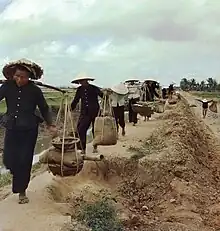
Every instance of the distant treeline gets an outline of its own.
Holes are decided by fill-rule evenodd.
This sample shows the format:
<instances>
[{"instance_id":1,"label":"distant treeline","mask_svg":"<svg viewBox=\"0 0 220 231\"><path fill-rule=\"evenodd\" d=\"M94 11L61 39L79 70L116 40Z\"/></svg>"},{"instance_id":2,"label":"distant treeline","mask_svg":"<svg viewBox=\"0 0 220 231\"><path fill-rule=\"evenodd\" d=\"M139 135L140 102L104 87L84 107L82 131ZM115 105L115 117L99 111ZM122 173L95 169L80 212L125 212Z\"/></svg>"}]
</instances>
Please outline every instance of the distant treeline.
<instances>
[{"instance_id":1,"label":"distant treeline","mask_svg":"<svg viewBox=\"0 0 220 231\"><path fill-rule=\"evenodd\" d=\"M202 80L201 82L197 82L194 78L190 79L183 78L180 82L180 87L182 90L189 91L207 91L211 92L216 91L220 91L220 83L218 83L215 79L211 78L205 79L207 80Z\"/></svg>"}]
</instances>

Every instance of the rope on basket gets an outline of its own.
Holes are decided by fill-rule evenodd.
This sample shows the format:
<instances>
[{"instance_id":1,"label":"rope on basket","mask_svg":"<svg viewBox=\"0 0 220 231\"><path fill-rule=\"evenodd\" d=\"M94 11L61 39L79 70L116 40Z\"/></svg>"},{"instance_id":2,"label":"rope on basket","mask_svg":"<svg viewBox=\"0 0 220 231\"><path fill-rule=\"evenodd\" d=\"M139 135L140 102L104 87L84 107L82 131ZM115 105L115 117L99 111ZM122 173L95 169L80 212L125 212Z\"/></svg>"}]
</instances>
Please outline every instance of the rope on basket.
<instances>
[{"instance_id":1,"label":"rope on basket","mask_svg":"<svg viewBox=\"0 0 220 231\"><path fill-rule=\"evenodd\" d=\"M102 103L103 105L103 117L105 114L107 105L108 103L110 115L113 117L114 117L113 108L112 110L111 104L111 100L109 96L105 95L104 95ZM103 119L102 131L101 136L101 140L103 140L104 136L104 132L105 120ZM115 120L114 121L114 129L118 130L117 129L117 128Z\"/></svg>"},{"instance_id":2,"label":"rope on basket","mask_svg":"<svg viewBox=\"0 0 220 231\"><path fill-rule=\"evenodd\" d=\"M64 174L63 168L64 162L65 142L66 131L68 122L68 117L71 125L71 126L73 137L76 138L74 126L73 118L72 118L70 106L68 102L68 94L64 93L61 101L59 110L57 115L56 122L56 126L60 122L63 108L64 110L64 117L63 132L62 141L61 158L61 166L60 164L61 171L61 175L63 178ZM77 168L77 173L79 169L79 161L77 153L77 144L75 141L75 148L74 146L76 160Z\"/></svg>"}]
</instances>

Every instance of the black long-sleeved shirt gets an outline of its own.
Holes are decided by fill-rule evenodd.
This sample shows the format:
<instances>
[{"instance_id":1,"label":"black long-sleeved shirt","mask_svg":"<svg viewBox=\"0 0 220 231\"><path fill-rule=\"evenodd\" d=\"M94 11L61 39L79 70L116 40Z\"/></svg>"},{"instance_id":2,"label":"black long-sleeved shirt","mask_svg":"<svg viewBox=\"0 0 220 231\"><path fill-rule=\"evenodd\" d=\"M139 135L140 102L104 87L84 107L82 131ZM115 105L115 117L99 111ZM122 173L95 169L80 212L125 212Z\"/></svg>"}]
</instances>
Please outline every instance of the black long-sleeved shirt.
<instances>
[{"instance_id":1,"label":"black long-sleeved shirt","mask_svg":"<svg viewBox=\"0 0 220 231\"><path fill-rule=\"evenodd\" d=\"M212 102L213 102L213 100L205 101L198 99L197 100L202 103L202 106L204 109L208 109L208 104Z\"/></svg>"},{"instance_id":2,"label":"black long-sleeved shirt","mask_svg":"<svg viewBox=\"0 0 220 231\"><path fill-rule=\"evenodd\" d=\"M36 109L38 105L40 111L42 116L48 125L52 125L52 116L48 105L46 101L40 88L30 81L27 85L20 87L17 86L16 82L12 80L7 80L0 88L0 101L5 98L7 107L7 111L3 118L3 123L6 128L9 129L28 130L36 127L43 120L35 114Z\"/></svg>"},{"instance_id":3,"label":"black long-sleeved shirt","mask_svg":"<svg viewBox=\"0 0 220 231\"><path fill-rule=\"evenodd\" d=\"M103 94L101 90L97 87L93 85L89 84L88 86L82 86L78 87L74 98L71 105L71 109L74 110L76 107L80 99L81 101L81 114L87 115L91 115L92 116L97 114L99 110L99 107L98 96L103 97Z\"/></svg>"}]
</instances>

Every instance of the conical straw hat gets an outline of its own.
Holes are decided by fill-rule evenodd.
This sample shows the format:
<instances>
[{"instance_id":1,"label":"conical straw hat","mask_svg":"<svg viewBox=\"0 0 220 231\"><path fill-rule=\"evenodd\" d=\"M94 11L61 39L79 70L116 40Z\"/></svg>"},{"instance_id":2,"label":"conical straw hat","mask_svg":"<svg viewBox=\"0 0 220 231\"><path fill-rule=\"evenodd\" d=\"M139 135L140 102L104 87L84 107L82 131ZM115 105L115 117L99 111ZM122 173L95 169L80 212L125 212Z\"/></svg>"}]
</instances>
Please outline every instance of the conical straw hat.
<instances>
[{"instance_id":1,"label":"conical straw hat","mask_svg":"<svg viewBox=\"0 0 220 231\"><path fill-rule=\"evenodd\" d=\"M6 79L12 79L15 73L16 69L18 66L22 66L26 68L28 71L32 73L31 79L37 80L41 78L43 74L43 69L37 64L29 60L25 59L19 59L21 60L14 61L9 63L4 66L2 72Z\"/></svg>"},{"instance_id":2,"label":"conical straw hat","mask_svg":"<svg viewBox=\"0 0 220 231\"><path fill-rule=\"evenodd\" d=\"M92 77L88 77L85 73L80 73L71 83L75 84L79 84L80 81L85 80L89 81L93 81L96 80Z\"/></svg>"},{"instance_id":3,"label":"conical straw hat","mask_svg":"<svg viewBox=\"0 0 220 231\"><path fill-rule=\"evenodd\" d=\"M125 84L121 83L117 85L116 85L111 88L112 91L118 94L124 95L128 94L128 91L129 93L127 86L126 88Z\"/></svg>"}]
</instances>

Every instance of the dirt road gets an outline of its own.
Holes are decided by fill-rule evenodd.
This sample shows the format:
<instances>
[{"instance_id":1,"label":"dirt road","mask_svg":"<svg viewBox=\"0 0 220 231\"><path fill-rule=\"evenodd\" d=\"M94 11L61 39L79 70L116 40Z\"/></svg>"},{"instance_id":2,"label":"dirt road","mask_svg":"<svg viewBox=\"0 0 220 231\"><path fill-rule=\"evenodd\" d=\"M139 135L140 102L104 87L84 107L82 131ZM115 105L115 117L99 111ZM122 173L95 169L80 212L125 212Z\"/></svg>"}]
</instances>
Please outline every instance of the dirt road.
<instances>
[{"instance_id":1,"label":"dirt road","mask_svg":"<svg viewBox=\"0 0 220 231\"><path fill-rule=\"evenodd\" d=\"M53 200L49 198L47 186L51 184L55 178L51 174L47 173L43 173L43 174L34 178L30 184L30 187L28 193L30 199L30 203L26 205L17 205L17 196L11 195L4 200L0 202L0 230L3 231L5 230L9 231L23 231L28 230L39 231L48 231L52 230L54 231L59 230L63 223L69 221L69 217L61 215L58 210ZM150 136L152 132L161 122L153 118L153 120L148 122L144 122L140 121L137 127L135 127L128 124L127 127L127 133L125 137L120 137L118 144L116 146L108 147L100 147L99 152L106 156L114 155L127 157L132 154L128 152L128 148L132 145L132 146L136 146L140 145L143 140ZM92 148L91 145L88 145L88 153L91 153ZM80 179L80 176L77 176L75 180ZM89 183L87 180L86 182L88 185Z\"/></svg>"}]
</instances>

